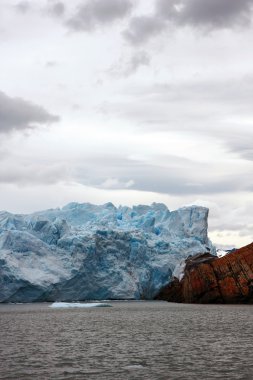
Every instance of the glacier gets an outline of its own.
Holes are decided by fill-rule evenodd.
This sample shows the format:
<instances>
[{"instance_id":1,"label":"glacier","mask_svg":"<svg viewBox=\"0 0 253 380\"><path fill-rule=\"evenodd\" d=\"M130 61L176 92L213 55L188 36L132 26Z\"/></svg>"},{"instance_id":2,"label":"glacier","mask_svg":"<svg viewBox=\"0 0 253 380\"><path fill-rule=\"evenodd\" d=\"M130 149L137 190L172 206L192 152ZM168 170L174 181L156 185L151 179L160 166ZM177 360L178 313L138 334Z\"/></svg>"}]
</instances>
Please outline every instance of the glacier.
<instances>
[{"instance_id":1,"label":"glacier","mask_svg":"<svg viewBox=\"0 0 253 380\"><path fill-rule=\"evenodd\" d=\"M14 214L4 211L0 212L0 302L67 302L91 300L116 300L125 299L130 300L153 299L160 289L171 281L175 268L190 255L208 252L215 254L216 250L208 238L208 208L197 206L184 207L171 212L165 204L155 203L151 205L125 206L115 207L111 202L103 205L81 204L73 202L61 208L51 209L26 215Z\"/></svg>"}]
</instances>

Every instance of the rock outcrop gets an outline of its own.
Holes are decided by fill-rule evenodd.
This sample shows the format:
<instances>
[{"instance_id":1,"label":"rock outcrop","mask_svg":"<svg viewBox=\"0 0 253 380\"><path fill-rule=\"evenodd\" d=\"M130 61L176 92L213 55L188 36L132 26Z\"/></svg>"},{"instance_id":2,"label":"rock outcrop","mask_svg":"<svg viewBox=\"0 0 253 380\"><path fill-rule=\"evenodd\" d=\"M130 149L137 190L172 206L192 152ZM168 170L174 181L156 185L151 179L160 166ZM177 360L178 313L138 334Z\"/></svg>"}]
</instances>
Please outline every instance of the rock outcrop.
<instances>
[{"instance_id":1,"label":"rock outcrop","mask_svg":"<svg viewBox=\"0 0 253 380\"><path fill-rule=\"evenodd\" d=\"M208 254L197 255L186 260L184 270L181 275L181 279L176 278L168 285L163 288L159 293L156 298L173 302L198 303L253 303L253 243L240 249L234 251L221 258Z\"/></svg>"},{"instance_id":2,"label":"rock outcrop","mask_svg":"<svg viewBox=\"0 0 253 380\"><path fill-rule=\"evenodd\" d=\"M60 209L52 209L28 215L14 215L7 212L0 212L0 302L64 301L102 299L153 299L161 287L169 283L177 264L191 254L215 251L207 236L207 225L208 209L195 206L184 208L170 212L164 204L141 205L132 207L116 207L111 203L100 206L72 203Z\"/></svg>"}]
</instances>

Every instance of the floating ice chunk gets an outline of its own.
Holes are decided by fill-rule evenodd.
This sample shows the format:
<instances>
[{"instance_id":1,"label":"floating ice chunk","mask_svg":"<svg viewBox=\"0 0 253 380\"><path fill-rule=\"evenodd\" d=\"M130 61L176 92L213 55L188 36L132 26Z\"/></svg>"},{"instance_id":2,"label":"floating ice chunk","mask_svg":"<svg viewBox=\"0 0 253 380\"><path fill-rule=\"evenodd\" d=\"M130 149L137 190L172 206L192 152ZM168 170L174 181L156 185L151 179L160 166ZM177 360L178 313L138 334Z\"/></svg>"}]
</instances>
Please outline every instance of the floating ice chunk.
<instances>
[{"instance_id":1,"label":"floating ice chunk","mask_svg":"<svg viewBox=\"0 0 253 380\"><path fill-rule=\"evenodd\" d=\"M139 364L132 364L134 365L129 365L123 368L129 370L133 370L144 369L145 367L143 365Z\"/></svg>"},{"instance_id":2,"label":"floating ice chunk","mask_svg":"<svg viewBox=\"0 0 253 380\"><path fill-rule=\"evenodd\" d=\"M55 302L49 306L52 308L84 308L101 307L111 307L112 305L105 303L75 303L69 302L71 303L63 302Z\"/></svg>"}]
</instances>

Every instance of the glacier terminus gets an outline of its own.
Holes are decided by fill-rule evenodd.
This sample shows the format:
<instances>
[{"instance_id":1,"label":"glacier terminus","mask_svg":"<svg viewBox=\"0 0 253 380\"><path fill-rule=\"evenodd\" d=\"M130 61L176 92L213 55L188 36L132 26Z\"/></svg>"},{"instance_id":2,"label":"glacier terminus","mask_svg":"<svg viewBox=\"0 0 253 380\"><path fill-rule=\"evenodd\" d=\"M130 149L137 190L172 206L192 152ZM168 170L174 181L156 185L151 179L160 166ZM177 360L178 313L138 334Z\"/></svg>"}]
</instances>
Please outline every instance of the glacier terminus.
<instances>
[{"instance_id":1,"label":"glacier terminus","mask_svg":"<svg viewBox=\"0 0 253 380\"><path fill-rule=\"evenodd\" d=\"M107 299L116 300L124 299L129 300L153 299L162 287L169 283L178 270L180 263L190 255L208 252L215 253L215 249L208 238L208 209L200 206L183 207L175 211L170 211L165 204L140 205L131 207L123 206L116 207L111 203L99 205L71 203L61 208L51 209L26 215L14 214L4 211L0 212L0 302L25 302L103 300Z\"/></svg>"}]
</instances>

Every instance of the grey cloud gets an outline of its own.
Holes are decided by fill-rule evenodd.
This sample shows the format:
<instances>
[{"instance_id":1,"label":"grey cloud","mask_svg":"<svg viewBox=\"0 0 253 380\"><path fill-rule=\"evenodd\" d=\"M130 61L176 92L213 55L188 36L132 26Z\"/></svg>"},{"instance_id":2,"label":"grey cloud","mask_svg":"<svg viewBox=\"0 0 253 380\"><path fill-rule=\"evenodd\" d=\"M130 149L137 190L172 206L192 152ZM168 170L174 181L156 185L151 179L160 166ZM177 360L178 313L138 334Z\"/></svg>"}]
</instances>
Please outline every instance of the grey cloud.
<instances>
[{"instance_id":1,"label":"grey cloud","mask_svg":"<svg viewBox=\"0 0 253 380\"><path fill-rule=\"evenodd\" d=\"M26 0L18 2L15 6L16 10L21 13L26 13L30 10L31 6L31 3L28 1L24 1Z\"/></svg>"},{"instance_id":2,"label":"grey cloud","mask_svg":"<svg viewBox=\"0 0 253 380\"><path fill-rule=\"evenodd\" d=\"M129 188L137 190L175 195L186 195L203 196L201 195L224 193L234 191L246 191L252 186L253 182L249 177L248 173L242 174L239 182L236 174L232 175L226 175L225 173L217 174L215 164L205 164L174 156L164 156L162 165L156 165L135 160L127 159L120 157L108 157L104 156L94 158L90 157L87 161L92 165L82 165L78 167L75 176L77 181L89 186L100 188L109 188L114 189L125 188Z\"/></svg>"},{"instance_id":3,"label":"grey cloud","mask_svg":"<svg viewBox=\"0 0 253 380\"><path fill-rule=\"evenodd\" d=\"M209 0L205 1L201 0L157 0L157 13L161 17L180 25L190 25L195 27L202 26L210 28L228 28L233 27L237 24L241 25L245 25L245 23L250 23L251 19L251 13L253 2L252 0Z\"/></svg>"},{"instance_id":4,"label":"grey cloud","mask_svg":"<svg viewBox=\"0 0 253 380\"><path fill-rule=\"evenodd\" d=\"M8 162L1 161L0 174L0 183L5 184L27 185L46 184L54 184L58 183L62 181L66 182L68 179L68 172L67 168L65 164L49 162L43 164L38 162L34 163L28 162L25 160L19 160L19 162L14 162L13 157L8 157Z\"/></svg>"},{"instance_id":5,"label":"grey cloud","mask_svg":"<svg viewBox=\"0 0 253 380\"><path fill-rule=\"evenodd\" d=\"M63 2L59 1L54 1L49 5L48 12L52 15L58 17L60 17L64 15L65 11L65 6Z\"/></svg>"},{"instance_id":6,"label":"grey cloud","mask_svg":"<svg viewBox=\"0 0 253 380\"><path fill-rule=\"evenodd\" d=\"M253 114L252 108L253 86L253 79L249 76L232 80L200 81L193 80L186 83L159 83L151 85L139 85L123 86L119 93L124 93L125 101L104 103L98 111L110 118L122 119L127 120L141 132L175 132L188 133L205 141L207 145L214 144L224 151L228 152L231 158L235 155L244 160L253 161L253 130L252 126ZM252 191L252 186L247 189Z\"/></svg>"},{"instance_id":7,"label":"grey cloud","mask_svg":"<svg viewBox=\"0 0 253 380\"><path fill-rule=\"evenodd\" d=\"M252 108L253 86L253 80L248 77L233 80L199 81L193 80L186 83L167 83L126 87L122 89L124 93L126 101L121 103L111 103L104 104L104 111L117 117L123 117L138 125L140 129L162 131L193 131L218 138L226 141L230 146L241 150L245 149L245 153L250 154L252 151L250 144L253 137L253 132L251 122L253 115Z\"/></svg>"},{"instance_id":8,"label":"grey cloud","mask_svg":"<svg viewBox=\"0 0 253 380\"><path fill-rule=\"evenodd\" d=\"M12 98L8 96L4 93L0 91L0 133L8 133L15 130L23 130L30 129L39 124L46 124L58 121L59 117L51 114L42 107L34 104L25 100L21 98Z\"/></svg>"},{"instance_id":9,"label":"grey cloud","mask_svg":"<svg viewBox=\"0 0 253 380\"><path fill-rule=\"evenodd\" d=\"M201 81L194 78L186 82L170 83L156 83L149 85L144 85L133 88L125 89L124 93L130 95L128 96L138 98L147 103L160 104L160 105L169 104L182 107L183 104L187 112L187 104L203 105L203 107L195 107L195 111L200 115L203 110L206 116L208 110L212 111L215 108L225 115L235 116L240 114L247 116L252 114L251 100L253 95L253 79L246 77L244 78L239 78L219 80L207 80ZM212 117L216 117L214 113Z\"/></svg>"},{"instance_id":10,"label":"grey cloud","mask_svg":"<svg viewBox=\"0 0 253 380\"><path fill-rule=\"evenodd\" d=\"M152 15L146 16L133 17L130 21L127 29L123 33L124 38L133 45L143 44L163 31L171 27L180 27L189 26L195 28L200 28L206 31L221 29L233 28L236 26L246 26L250 24L252 19L253 0L165 0L157 0L155 12Z\"/></svg>"},{"instance_id":11,"label":"grey cloud","mask_svg":"<svg viewBox=\"0 0 253 380\"><path fill-rule=\"evenodd\" d=\"M252 140L253 142L253 137L252 133L243 133L243 134L238 131L238 133L234 133L233 135L228 137L227 142L228 147L231 152L235 152L245 159L251 161L253 161L253 147Z\"/></svg>"},{"instance_id":12,"label":"grey cloud","mask_svg":"<svg viewBox=\"0 0 253 380\"><path fill-rule=\"evenodd\" d=\"M132 56L131 60L129 61L126 69L125 72L126 75L129 75L136 72L141 66L149 66L150 62L150 58L148 54L146 52L140 51Z\"/></svg>"},{"instance_id":13,"label":"grey cloud","mask_svg":"<svg viewBox=\"0 0 253 380\"><path fill-rule=\"evenodd\" d=\"M94 29L98 25L102 25L109 24L117 20L125 17L131 11L132 7L132 2L129 0L89 0L84 2L77 8L76 13L66 22L67 26L74 30L79 31L88 31Z\"/></svg>"},{"instance_id":14,"label":"grey cloud","mask_svg":"<svg viewBox=\"0 0 253 380\"><path fill-rule=\"evenodd\" d=\"M129 60L125 62L121 61L115 65L112 66L107 72L111 75L115 77L127 77L135 73L140 67L145 66L149 66L151 61L150 57L146 52L142 51L137 51L139 52L135 52Z\"/></svg>"},{"instance_id":15,"label":"grey cloud","mask_svg":"<svg viewBox=\"0 0 253 380\"><path fill-rule=\"evenodd\" d=\"M58 65L58 62L54 61L48 61L45 63L45 67L48 68L52 68Z\"/></svg>"},{"instance_id":16,"label":"grey cloud","mask_svg":"<svg viewBox=\"0 0 253 380\"><path fill-rule=\"evenodd\" d=\"M135 17L130 20L129 26L127 30L122 33L125 39L130 43L134 45L139 45L144 43L148 41L152 37L160 33L164 29L165 25L164 21L162 19L151 16L138 16L140 17Z\"/></svg>"},{"instance_id":17,"label":"grey cloud","mask_svg":"<svg viewBox=\"0 0 253 380\"><path fill-rule=\"evenodd\" d=\"M240 173L240 182L237 173L230 175L226 175L226 168L221 169L217 172L217 163L202 163L171 155L167 155L159 158L162 163L155 164L134 159L126 158L122 156L105 155L101 156L84 155L82 160L78 162L64 158L55 160L51 159L44 161L34 158L32 162L28 157L17 157L13 154L2 158L0 169L0 183L9 183L21 185L46 184L55 184L63 181L65 183L77 183L96 188L113 190L118 189L129 189L173 195L171 196L199 197L245 191L252 187L253 181L250 175L250 171L244 173ZM218 224L221 224L219 218L216 217ZM230 214L225 223L229 223ZM214 220L213 226L215 230L216 220Z\"/></svg>"},{"instance_id":18,"label":"grey cloud","mask_svg":"<svg viewBox=\"0 0 253 380\"><path fill-rule=\"evenodd\" d=\"M234 196L234 201L227 201L223 196L220 201L219 212L216 217L212 217L212 208L210 213L211 221L210 219L211 224L210 231L217 231L226 233L227 232L236 231L240 232L241 236L253 236L253 225L252 214L253 210L252 203L245 201L244 202L242 197L238 206L238 198Z\"/></svg>"},{"instance_id":19,"label":"grey cloud","mask_svg":"<svg viewBox=\"0 0 253 380\"><path fill-rule=\"evenodd\" d=\"M65 11L65 5L62 1L54 0L48 0L46 4L46 5L36 3L36 2L32 3L31 1L24 0L19 2L15 5L15 9L19 12L23 14L27 13L32 10L36 12L34 13L40 12L44 15L50 15L56 17L61 17L64 15Z\"/></svg>"}]
</instances>

